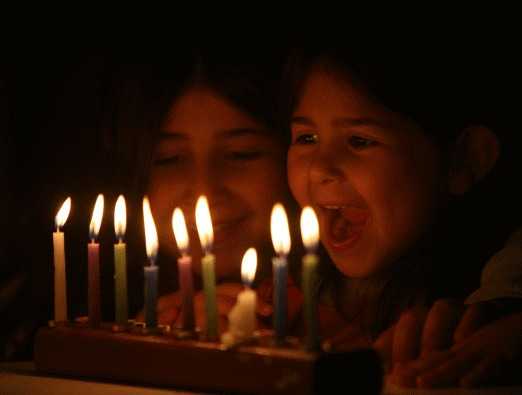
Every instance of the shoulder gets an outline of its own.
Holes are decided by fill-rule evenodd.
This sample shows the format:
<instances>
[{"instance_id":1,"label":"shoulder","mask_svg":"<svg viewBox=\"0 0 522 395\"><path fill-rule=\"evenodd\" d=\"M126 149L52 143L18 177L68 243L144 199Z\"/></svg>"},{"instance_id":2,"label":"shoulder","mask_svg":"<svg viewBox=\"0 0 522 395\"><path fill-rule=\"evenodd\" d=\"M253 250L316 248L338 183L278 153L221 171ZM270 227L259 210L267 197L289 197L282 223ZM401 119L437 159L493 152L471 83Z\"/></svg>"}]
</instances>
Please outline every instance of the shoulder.
<instances>
[{"instance_id":1,"label":"shoulder","mask_svg":"<svg viewBox=\"0 0 522 395\"><path fill-rule=\"evenodd\" d=\"M522 298L522 226L514 232L510 236L503 248L490 258L484 267L482 272L480 288L471 294L466 301L468 304L503 298Z\"/></svg>"}]
</instances>

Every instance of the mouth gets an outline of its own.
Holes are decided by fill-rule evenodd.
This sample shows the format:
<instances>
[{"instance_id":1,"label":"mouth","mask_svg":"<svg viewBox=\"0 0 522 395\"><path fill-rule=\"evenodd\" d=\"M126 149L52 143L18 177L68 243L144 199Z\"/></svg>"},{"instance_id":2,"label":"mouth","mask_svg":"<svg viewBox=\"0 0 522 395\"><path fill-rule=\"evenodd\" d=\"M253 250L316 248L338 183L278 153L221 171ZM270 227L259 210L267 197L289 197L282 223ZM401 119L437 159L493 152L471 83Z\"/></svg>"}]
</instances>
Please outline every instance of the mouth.
<instances>
[{"instance_id":1,"label":"mouth","mask_svg":"<svg viewBox=\"0 0 522 395\"><path fill-rule=\"evenodd\" d=\"M347 250L353 247L361 237L366 224L369 218L369 214L367 209L346 205L327 204L317 206L320 214L322 238L328 248L335 251L340 251Z\"/></svg>"}]
</instances>

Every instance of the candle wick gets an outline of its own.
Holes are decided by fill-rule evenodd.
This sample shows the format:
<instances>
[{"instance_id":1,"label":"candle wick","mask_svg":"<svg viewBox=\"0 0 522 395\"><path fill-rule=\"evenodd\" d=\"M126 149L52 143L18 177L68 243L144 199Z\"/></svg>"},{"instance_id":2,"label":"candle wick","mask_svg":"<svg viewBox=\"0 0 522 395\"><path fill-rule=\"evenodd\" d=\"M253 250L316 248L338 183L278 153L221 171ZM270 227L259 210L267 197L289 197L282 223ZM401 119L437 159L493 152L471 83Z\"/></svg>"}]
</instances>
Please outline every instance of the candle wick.
<instances>
[{"instance_id":1,"label":"candle wick","mask_svg":"<svg viewBox=\"0 0 522 395\"><path fill-rule=\"evenodd\" d=\"M119 244L122 244L122 238L120 235L119 240Z\"/></svg>"},{"instance_id":2,"label":"candle wick","mask_svg":"<svg viewBox=\"0 0 522 395\"><path fill-rule=\"evenodd\" d=\"M93 238L91 238L91 243L94 244L95 243L95 239Z\"/></svg>"}]
</instances>

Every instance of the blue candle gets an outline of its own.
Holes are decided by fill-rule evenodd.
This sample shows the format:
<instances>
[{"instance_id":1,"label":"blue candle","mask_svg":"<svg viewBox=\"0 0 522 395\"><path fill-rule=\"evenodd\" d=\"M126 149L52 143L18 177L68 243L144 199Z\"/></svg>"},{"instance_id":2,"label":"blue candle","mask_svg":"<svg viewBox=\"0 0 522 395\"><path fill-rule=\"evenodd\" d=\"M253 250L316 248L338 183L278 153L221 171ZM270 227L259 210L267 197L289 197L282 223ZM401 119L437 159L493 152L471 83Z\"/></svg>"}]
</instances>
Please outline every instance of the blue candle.
<instances>
[{"instance_id":1,"label":"blue candle","mask_svg":"<svg viewBox=\"0 0 522 395\"><path fill-rule=\"evenodd\" d=\"M145 323L147 328L155 328L157 325L157 316L156 312L157 294L158 266L152 263L150 266L145 266L144 270L145 280Z\"/></svg>"},{"instance_id":2,"label":"blue candle","mask_svg":"<svg viewBox=\"0 0 522 395\"><path fill-rule=\"evenodd\" d=\"M145 233L147 257L149 258L150 265L144 267L145 289L145 323L147 328L155 328L157 325L157 314L156 310L157 294L158 268L155 264L158 248L158 238L154 221L152 215L148 198L144 196L143 203L143 209Z\"/></svg>"},{"instance_id":3,"label":"blue candle","mask_svg":"<svg viewBox=\"0 0 522 395\"><path fill-rule=\"evenodd\" d=\"M290 251L291 243L287 216L282 204L276 203L272 209L271 220L271 230L272 242L277 255L273 260L274 301L274 323L275 339L277 344L283 344L286 336L287 316L287 264L286 257Z\"/></svg>"}]
</instances>

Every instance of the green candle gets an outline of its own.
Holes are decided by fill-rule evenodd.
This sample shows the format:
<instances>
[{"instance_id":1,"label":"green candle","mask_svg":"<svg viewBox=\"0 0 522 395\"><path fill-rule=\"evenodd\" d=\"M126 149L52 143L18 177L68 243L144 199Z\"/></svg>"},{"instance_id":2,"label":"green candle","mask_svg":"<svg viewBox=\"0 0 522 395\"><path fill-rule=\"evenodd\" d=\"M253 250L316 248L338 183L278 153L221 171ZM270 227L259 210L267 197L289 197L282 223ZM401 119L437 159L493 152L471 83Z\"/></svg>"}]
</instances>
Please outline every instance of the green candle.
<instances>
[{"instance_id":1,"label":"green candle","mask_svg":"<svg viewBox=\"0 0 522 395\"><path fill-rule=\"evenodd\" d=\"M218 339L218 328L217 315L216 296L215 273L215 256L210 252L213 240L213 231L210 213L208 203L205 196L200 196L197 202L195 211L197 229L204 255L201 261L202 266L203 286L205 299L206 321L206 331L208 340L214 340Z\"/></svg>"},{"instance_id":2,"label":"green candle","mask_svg":"<svg viewBox=\"0 0 522 395\"><path fill-rule=\"evenodd\" d=\"M215 255L208 253L201 259L202 266L203 284L205 299L205 307L207 322L207 326L206 331L208 340L213 340L217 339L218 335L217 309L216 300L215 265Z\"/></svg>"},{"instance_id":3,"label":"green candle","mask_svg":"<svg viewBox=\"0 0 522 395\"><path fill-rule=\"evenodd\" d=\"M318 258L316 254L308 253L303 257L302 264L302 284L304 292L304 317L307 329L306 346L307 350L312 351L319 349L317 302L317 272Z\"/></svg>"},{"instance_id":4,"label":"green candle","mask_svg":"<svg viewBox=\"0 0 522 395\"><path fill-rule=\"evenodd\" d=\"M318 281L317 274L318 258L314 251L317 247L319 239L319 227L317 218L314 211L311 207L305 207L301 214L301 234L304 245L308 252L303 258L302 263L302 284L304 295L304 316L306 328L306 349L309 351L319 351L320 345L318 323L317 289Z\"/></svg>"},{"instance_id":5,"label":"green candle","mask_svg":"<svg viewBox=\"0 0 522 395\"><path fill-rule=\"evenodd\" d=\"M123 325L127 324L128 318L127 276L126 269L126 245L122 240L124 236L126 228L126 209L124 197L120 195L117 200L114 212L114 218L115 234L119 241L118 243L114 245L114 261L115 269L114 273L115 285L115 322L118 324Z\"/></svg>"}]
</instances>

